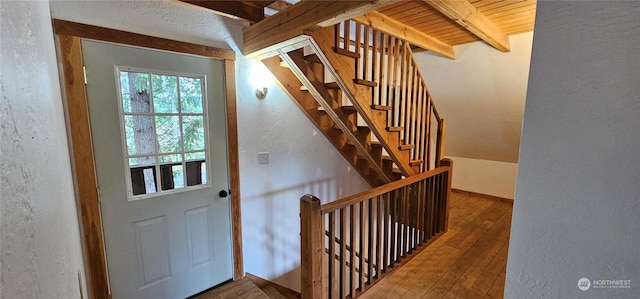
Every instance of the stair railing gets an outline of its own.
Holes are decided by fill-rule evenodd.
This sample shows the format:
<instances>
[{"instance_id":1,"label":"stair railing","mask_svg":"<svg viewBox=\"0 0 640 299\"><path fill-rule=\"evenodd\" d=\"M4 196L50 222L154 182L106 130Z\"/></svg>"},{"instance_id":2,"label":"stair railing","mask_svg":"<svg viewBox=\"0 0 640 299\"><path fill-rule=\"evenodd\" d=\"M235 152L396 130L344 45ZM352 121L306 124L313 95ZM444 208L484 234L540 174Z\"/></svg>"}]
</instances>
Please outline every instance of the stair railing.
<instances>
[{"instance_id":1,"label":"stair railing","mask_svg":"<svg viewBox=\"0 0 640 299\"><path fill-rule=\"evenodd\" d=\"M424 79L415 60L409 43L397 37L390 35L354 20L347 20L335 25L335 51L340 54L356 58L354 82L361 84L372 86L372 107L381 110L389 110L388 127L393 130L400 130L403 146L410 150L410 160L415 161L414 167L418 167L418 172L422 172L436 167L442 157L441 147L443 143L444 119L440 118ZM432 142L436 147L436 152L432 152Z\"/></svg>"},{"instance_id":2,"label":"stair railing","mask_svg":"<svg viewBox=\"0 0 640 299\"><path fill-rule=\"evenodd\" d=\"M302 298L354 298L370 288L381 279L406 262L447 230L448 214L452 175L452 162L444 158L440 167L351 196L332 202L321 205L319 199L311 195L306 195L301 198L301 238Z\"/></svg>"}]
</instances>

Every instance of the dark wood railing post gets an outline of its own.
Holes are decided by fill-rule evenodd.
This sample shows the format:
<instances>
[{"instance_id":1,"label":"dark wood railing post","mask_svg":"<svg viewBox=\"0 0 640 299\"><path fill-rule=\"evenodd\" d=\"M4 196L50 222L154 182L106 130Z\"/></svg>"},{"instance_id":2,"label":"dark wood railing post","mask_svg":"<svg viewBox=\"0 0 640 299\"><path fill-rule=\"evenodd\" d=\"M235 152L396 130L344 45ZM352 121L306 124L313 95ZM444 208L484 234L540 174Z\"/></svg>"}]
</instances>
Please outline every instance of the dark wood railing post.
<instances>
[{"instance_id":1,"label":"dark wood railing post","mask_svg":"<svg viewBox=\"0 0 640 299\"><path fill-rule=\"evenodd\" d=\"M301 298L306 299L323 298L322 281L322 265L324 228L319 199L311 195L305 195L300 200L301 230Z\"/></svg>"},{"instance_id":2,"label":"dark wood railing post","mask_svg":"<svg viewBox=\"0 0 640 299\"><path fill-rule=\"evenodd\" d=\"M435 164L436 162L436 168L441 166L441 163L443 159L444 155L444 150L446 131L446 127L445 120L441 119L439 122L437 129L436 150L436 159Z\"/></svg>"},{"instance_id":3,"label":"dark wood railing post","mask_svg":"<svg viewBox=\"0 0 640 299\"><path fill-rule=\"evenodd\" d=\"M445 175L442 184L444 190L442 190L444 197L445 195L444 204L443 226L442 228L445 233L448 229L448 222L450 202L452 185L453 175L453 160L445 158L440 161L440 165L444 167L449 167L449 169Z\"/></svg>"}]
</instances>

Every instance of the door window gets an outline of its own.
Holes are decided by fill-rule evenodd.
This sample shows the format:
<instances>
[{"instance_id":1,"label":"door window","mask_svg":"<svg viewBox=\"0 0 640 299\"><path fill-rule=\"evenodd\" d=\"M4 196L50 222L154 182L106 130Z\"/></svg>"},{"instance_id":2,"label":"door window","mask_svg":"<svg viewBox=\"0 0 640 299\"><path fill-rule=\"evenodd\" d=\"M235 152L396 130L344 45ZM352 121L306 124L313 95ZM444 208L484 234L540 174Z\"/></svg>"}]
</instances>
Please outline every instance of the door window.
<instances>
[{"instance_id":1,"label":"door window","mask_svg":"<svg viewBox=\"0 0 640 299\"><path fill-rule=\"evenodd\" d=\"M208 136L207 127L205 76L201 75L188 75L159 71L150 71L126 67L117 67L117 77L123 146L127 175L128 199L133 200L169 192L187 190L207 186L207 140Z\"/></svg>"}]
</instances>

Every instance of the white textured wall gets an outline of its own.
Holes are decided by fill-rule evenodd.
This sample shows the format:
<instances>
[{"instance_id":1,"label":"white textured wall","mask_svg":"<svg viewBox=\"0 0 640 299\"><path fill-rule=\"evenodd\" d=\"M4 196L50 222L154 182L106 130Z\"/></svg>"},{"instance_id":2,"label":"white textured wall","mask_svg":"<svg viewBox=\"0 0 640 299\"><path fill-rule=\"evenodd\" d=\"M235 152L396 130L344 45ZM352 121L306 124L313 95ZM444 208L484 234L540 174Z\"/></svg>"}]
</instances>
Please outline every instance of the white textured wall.
<instances>
[{"instance_id":1,"label":"white textured wall","mask_svg":"<svg viewBox=\"0 0 640 299\"><path fill-rule=\"evenodd\" d=\"M446 157L453 160L454 166L452 188L467 191L495 196L510 199L514 199L518 163L513 163L457 157Z\"/></svg>"},{"instance_id":2,"label":"white textured wall","mask_svg":"<svg viewBox=\"0 0 640 299\"><path fill-rule=\"evenodd\" d=\"M415 53L416 60L431 92L435 103L441 116L447 120L446 155L476 159L517 163L526 93L533 32L529 32L510 36L511 52L503 53L481 41L455 46L457 60L452 60L429 52Z\"/></svg>"},{"instance_id":3,"label":"white textured wall","mask_svg":"<svg viewBox=\"0 0 640 299\"><path fill-rule=\"evenodd\" d=\"M85 289L81 244L63 113L48 3L44 1L29 1L11 2L3 1L0 7L1 37L1 138L0 263L0 298L81 298L81 285Z\"/></svg>"},{"instance_id":4,"label":"white textured wall","mask_svg":"<svg viewBox=\"0 0 640 299\"><path fill-rule=\"evenodd\" d=\"M324 136L313 125L300 110L273 81L269 86L269 94L265 100L258 100L255 96L255 89L247 79L264 67L251 59L239 62L238 81L238 95L240 159L243 206L243 240L246 271L267 278L278 278L277 282L299 291L299 224L299 198L306 193L314 194L326 203L370 188L360 176L344 159ZM258 165L258 152L270 152L270 165Z\"/></svg>"},{"instance_id":5,"label":"white textured wall","mask_svg":"<svg viewBox=\"0 0 640 299\"><path fill-rule=\"evenodd\" d=\"M529 87L526 105L507 270L505 298L640 298L640 36L640 1L606 2L539 1L538 6ZM577 282L582 277L592 280L631 280L631 289L599 289L579 290Z\"/></svg>"},{"instance_id":6,"label":"white textured wall","mask_svg":"<svg viewBox=\"0 0 640 299\"><path fill-rule=\"evenodd\" d=\"M299 289L299 198L306 193L311 193L325 200L334 200L367 189L368 185L349 165L328 141L313 126L297 107L272 80L268 80L269 94L265 100L257 100L252 81L265 67L251 59L246 59L239 54L236 67L241 188L242 198L243 236L245 271L270 279L295 289ZM171 1L60 1L51 3L52 17L150 35L220 47L237 49L241 39L244 24L240 21L222 17L198 8ZM270 165L258 165L258 152L270 152Z\"/></svg>"}]
</instances>

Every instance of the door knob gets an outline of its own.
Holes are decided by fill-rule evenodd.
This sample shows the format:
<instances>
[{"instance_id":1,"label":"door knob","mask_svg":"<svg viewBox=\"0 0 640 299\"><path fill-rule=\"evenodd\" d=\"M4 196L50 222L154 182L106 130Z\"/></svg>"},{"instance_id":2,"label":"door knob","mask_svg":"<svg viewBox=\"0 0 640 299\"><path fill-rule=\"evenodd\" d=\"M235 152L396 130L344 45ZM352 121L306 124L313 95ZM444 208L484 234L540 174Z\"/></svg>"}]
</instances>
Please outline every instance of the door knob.
<instances>
[{"instance_id":1,"label":"door knob","mask_svg":"<svg viewBox=\"0 0 640 299\"><path fill-rule=\"evenodd\" d=\"M228 196L228 192L225 190L220 190L219 192L219 196L222 198L226 198Z\"/></svg>"}]
</instances>

